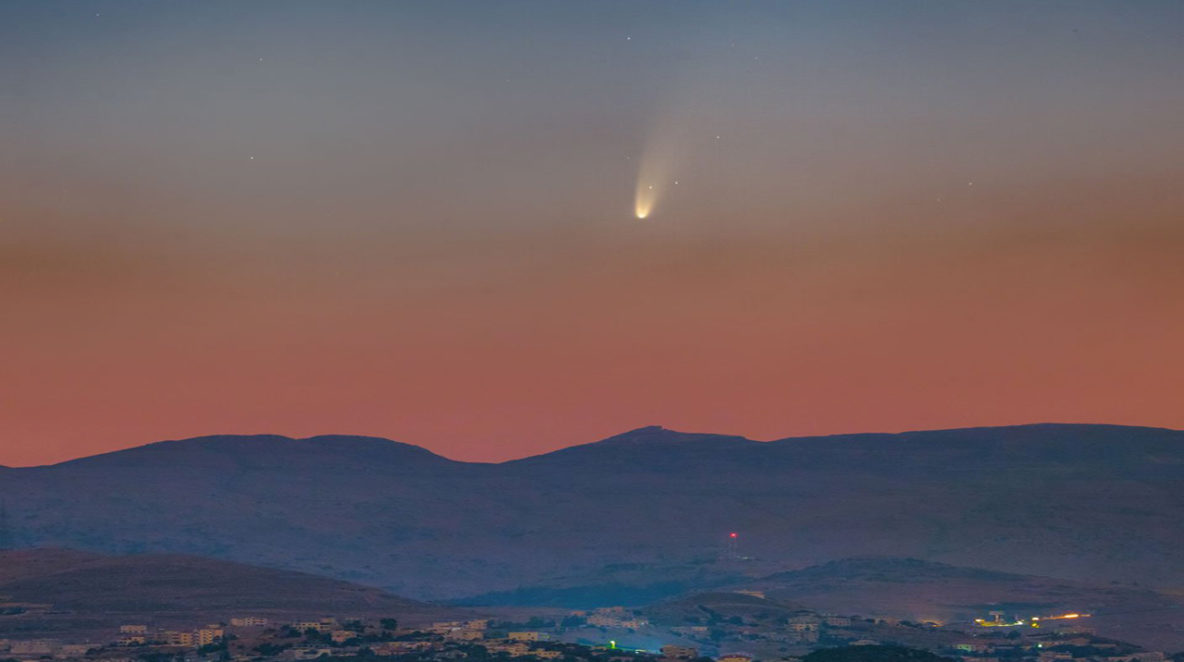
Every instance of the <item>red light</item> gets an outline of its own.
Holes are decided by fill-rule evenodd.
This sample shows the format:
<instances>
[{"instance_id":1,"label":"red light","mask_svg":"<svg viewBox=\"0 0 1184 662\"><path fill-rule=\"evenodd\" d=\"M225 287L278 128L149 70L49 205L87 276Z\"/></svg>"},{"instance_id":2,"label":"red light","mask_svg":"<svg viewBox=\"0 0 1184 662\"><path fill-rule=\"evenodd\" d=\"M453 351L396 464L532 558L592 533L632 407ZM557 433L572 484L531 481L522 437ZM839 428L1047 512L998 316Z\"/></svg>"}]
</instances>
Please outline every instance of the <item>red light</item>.
<instances>
[{"instance_id":1,"label":"red light","mask_svg":"<svg viewBox=\"0 0 1184 662\"><path fill-rule=\"evenodd\" d=\"M729 535L729 537L734 539L737 538L738 538L738 534L735 532L731 532Z\"/></svg>"}]
</instances>

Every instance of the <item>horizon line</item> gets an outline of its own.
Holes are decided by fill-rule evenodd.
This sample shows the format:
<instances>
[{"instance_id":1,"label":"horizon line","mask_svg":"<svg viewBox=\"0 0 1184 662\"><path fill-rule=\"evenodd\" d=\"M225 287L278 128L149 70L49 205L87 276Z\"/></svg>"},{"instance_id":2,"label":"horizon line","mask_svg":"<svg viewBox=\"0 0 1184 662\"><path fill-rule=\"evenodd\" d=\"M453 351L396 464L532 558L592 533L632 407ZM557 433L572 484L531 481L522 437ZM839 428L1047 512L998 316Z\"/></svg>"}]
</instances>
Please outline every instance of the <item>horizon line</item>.
<instances>
[{"instance_id":1,"label":"horizon line","mask_svg":"<svg viewBox=\"0 0 1184 662\"><path fill-rule=\"evenodd\" d=\"M214 433L171 439L162 439L69 458L59 461L42 464L16 465L0 464L0 469L25 469L48 468L83 460L142 449L162 444L186 442L217 438L233 438L272 437L290 441L308 441L329 437L365 439L388 442L421 450L448 461L463 464L499 465L544 456L571 449L595 444L645 430L661 430L682 435L696 435L726 437L761 444L798 440L813 440L840 437L875 436L896 436L909 434L998 429L1064 426L1126 428L1180 432L1184 430L1162 426L1113 423L1050 421L1036 421L1027 423L908 429L888 432L884 431L847 432L777 437L769 439L757 439L741 435L719 432L683 431L657 424L646 425L626 430L603 438L556 447L542 452L494 461L468 460L452 458L437 452L428 447L379 435L344 433L324 433L305 436L293 436L269 432L249 433Z\"/></svg>"}]
</instances>

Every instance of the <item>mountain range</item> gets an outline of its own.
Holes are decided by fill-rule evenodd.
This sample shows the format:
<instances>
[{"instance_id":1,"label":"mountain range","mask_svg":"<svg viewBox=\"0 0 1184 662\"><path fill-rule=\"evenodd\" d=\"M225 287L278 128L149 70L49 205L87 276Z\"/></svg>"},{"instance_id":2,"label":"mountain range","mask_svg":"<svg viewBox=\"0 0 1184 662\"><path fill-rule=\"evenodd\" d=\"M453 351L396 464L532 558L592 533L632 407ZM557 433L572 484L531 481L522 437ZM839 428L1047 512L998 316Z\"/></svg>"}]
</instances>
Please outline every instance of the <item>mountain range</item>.
<instances>
[{"instance_id":1,"label":"mountain range","mask_svg":"<svg viewBox=\"0 0 1184 662\"><path fill-rule=\"evenodd\" d=\"M43 467L0 469L0 497L8 509L6 538L16 546L61 546L101 552L190 554L320 574L379 587L418 599L472 601L475 596L500 596L501 602L528 602L543 594L577 596L566 602L638 604L690 591L710 589L850 557L907 557L1002 572L1163 588L1184 586L1184 431L1104 425L1040 424L1024 426L800 438L761 442L734 436L683 433L653 426L600 441L501 464L455 462L415 446L371 437L215 436L159 443Z\"/></svg>"}]
</instances>

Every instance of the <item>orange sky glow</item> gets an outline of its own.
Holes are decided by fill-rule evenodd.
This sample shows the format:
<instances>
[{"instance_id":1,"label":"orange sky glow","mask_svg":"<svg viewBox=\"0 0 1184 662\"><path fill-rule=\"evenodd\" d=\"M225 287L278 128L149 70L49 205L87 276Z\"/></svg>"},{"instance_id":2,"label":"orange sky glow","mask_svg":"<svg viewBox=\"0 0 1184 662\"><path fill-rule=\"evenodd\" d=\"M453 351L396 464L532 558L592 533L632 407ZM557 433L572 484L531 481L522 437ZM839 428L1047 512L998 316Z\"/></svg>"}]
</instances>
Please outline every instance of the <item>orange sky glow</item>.
<instances>
[{"instance_id":1,"label":"orange sky glow","mask_svg":"<svg viewBox=\"0 0 1184 662\"><path fill-rule=\"evenodd\" d=\"M821 15L781 23L740 16L713 35L688 24L666 26L612 4L594 25L555 8L547 43L468 39L465 24L444 24L405 58L379 33L357 25L357 47L310 56L326 30L322 6L288 22L237 25L216 50L202 40L224 16L209 8L211 24L113 12L110 22L150 22L150 38L81 30L83 18L16 10L0 24L53 27L45 41L0 40L32 77L5 68L2 129L14 139L0 164L0 465L35 465L167 439L219 433L369 434L417 444L453 459L500 462L651 425L756 438L1042 422L1099 422L1184 428L1184 130L1184 96L1172 71L1174 35L1057 4L1081 30L1048 37L1057 20L979 31L991 8L966 4L970 19L883 17L845 23ZM665 121L682 127L687 154L669 157L669 182L646 220L637 220L633 199L647 132ZM954 33L915 51L925 20ZM839 52L826 34L863 46ZM417 18L397 17L414 40Z\"/></svg>"}]
</instances>

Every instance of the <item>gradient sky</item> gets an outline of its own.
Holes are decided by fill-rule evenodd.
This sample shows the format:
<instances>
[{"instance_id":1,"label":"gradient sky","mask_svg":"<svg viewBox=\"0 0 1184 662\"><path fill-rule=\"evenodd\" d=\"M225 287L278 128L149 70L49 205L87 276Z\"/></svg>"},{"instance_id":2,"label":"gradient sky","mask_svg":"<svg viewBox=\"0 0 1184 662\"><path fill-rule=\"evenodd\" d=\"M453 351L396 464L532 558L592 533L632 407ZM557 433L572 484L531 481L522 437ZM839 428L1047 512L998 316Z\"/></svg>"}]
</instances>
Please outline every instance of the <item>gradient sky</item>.
<instances>
[{"instance_id":1,"label":"gradient sky","mask_svg":"<svg viewBox=\"0 0 1184 662\"><path fill-rule=\"evenodd\" d=\"M768 439L795 435L1059 421L1184 426L1184 2L553 2L71 2L6 0L0 14L0 465L38 464L160 440L215 433L370 433L414 443L459 460L502 460L592 440L647 424ZM661 192L649 219L633 216L639 175Z\"/></svg>"}]
</instances>

